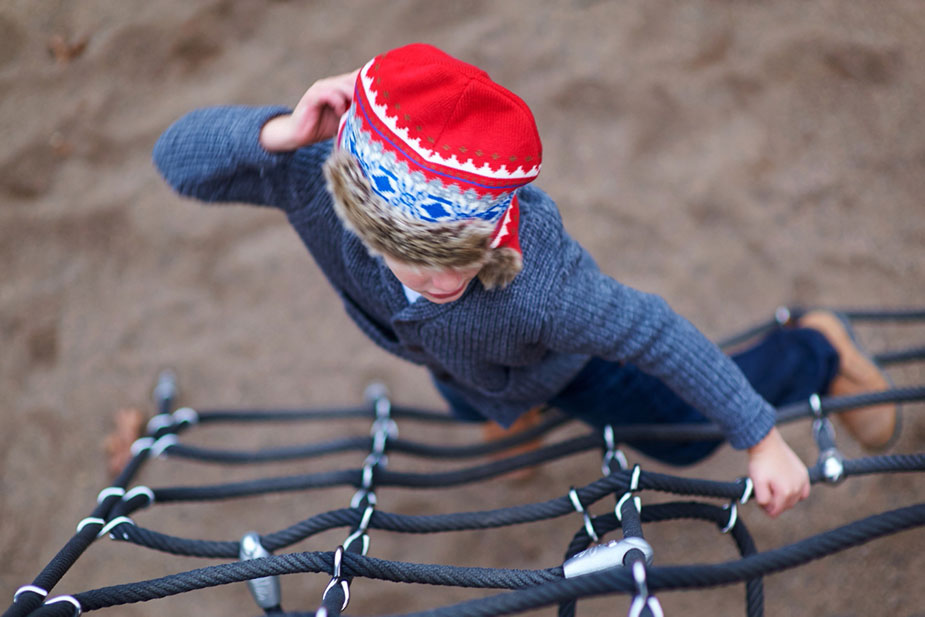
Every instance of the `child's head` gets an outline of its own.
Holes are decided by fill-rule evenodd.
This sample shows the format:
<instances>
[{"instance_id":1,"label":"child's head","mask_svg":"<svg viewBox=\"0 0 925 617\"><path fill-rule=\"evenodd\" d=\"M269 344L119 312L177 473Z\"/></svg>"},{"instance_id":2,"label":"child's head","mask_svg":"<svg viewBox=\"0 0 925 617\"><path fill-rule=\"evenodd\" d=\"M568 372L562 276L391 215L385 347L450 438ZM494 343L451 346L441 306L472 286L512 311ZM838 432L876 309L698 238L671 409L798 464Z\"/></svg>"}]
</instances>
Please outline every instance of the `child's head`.
<instances>
[{"instance_id":1,"label":"child's head","mask_svg":"<svg viewBox=\"0 0 925 617\"><path fill-rule=\"evenodd\" d=\"M352 107L343 117L335 150L324 169L340 220L358 235L371 252L387 256L395 262L434 269L477 270L484 287L506 286L523 267L517 235L517 189L533 180L540 171L541 145L533 116L523 100L492 81L484 71L453 58L430 45L414 44L379 55L359 70Z\"/></svg>"}]
</instances>

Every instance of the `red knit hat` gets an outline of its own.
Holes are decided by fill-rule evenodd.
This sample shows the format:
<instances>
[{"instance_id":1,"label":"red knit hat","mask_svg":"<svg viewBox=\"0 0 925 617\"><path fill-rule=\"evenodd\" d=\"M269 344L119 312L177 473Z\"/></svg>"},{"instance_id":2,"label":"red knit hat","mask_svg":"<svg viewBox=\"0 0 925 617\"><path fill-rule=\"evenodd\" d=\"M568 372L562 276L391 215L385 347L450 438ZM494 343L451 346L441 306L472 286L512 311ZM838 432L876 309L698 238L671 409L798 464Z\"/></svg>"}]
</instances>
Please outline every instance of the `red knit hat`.
<instances>
[{"instance_id":1,"label":"red knit hat","mask_svg":"<svg viewBox=\"0 0 925 617\"><path fill-rule=\"evenodd\" d=\"M458 60L430 45L412 44L375 57L359 71L352 106L342 119L335 152L325 169L340 217L372 250L411 263L439 267L460 267L483 264L482 282L488 287L508 284L521 268L520 246L517 237L518 215L516 191L539 175L542 150L533 114L520 98L494 82L483 70Z\"/></svg>"}]
</instances>

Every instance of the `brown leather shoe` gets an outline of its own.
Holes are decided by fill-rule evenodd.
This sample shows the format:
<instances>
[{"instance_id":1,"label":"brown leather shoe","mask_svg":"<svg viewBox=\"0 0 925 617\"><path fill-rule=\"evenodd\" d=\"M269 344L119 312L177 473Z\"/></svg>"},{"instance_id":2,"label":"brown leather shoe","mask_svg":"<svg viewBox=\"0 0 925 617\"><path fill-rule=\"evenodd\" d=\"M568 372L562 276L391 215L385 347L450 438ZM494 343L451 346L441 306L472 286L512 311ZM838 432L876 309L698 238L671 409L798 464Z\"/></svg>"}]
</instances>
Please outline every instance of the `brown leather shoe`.
<instances>
[{"instance_id":1,"label":"brown leather shoe","mask_svg":"<svg viewBox=\"0 0 925 617\"><path fill-rule=\"evenodd\" d=\"M812 310L798 319L797 326L816 330L822 334L836 350L839 356L839 370L830 385L829 394L836 396L847 396L889 389L890 385L884 374L858 346L845 324L835 313L825 310ZM858 442L868 450L883 449L893 440L899 427L897 406L888 403L854 409L836 414L837 419Z\"/></svg>"},{"instance_id":2,"label":"brown leather shoe","mask_svg":"<svg viewBox=\"0 0 925 617\"><path fill-rule=\"evenodd\" d=\"M483 424L483 437L485 441L489 442L511 437L540 424L542 420L542 407L535 407L522 414L508 429L493 421L489 421ZM536 438L519 445L501 451L493 455L495 459L506 458L538 449L542 442L542 438ZM529 467L510 472L507 476L515 480L527 480L536 474L536 467Z\"/></svg>"}]
</instances>

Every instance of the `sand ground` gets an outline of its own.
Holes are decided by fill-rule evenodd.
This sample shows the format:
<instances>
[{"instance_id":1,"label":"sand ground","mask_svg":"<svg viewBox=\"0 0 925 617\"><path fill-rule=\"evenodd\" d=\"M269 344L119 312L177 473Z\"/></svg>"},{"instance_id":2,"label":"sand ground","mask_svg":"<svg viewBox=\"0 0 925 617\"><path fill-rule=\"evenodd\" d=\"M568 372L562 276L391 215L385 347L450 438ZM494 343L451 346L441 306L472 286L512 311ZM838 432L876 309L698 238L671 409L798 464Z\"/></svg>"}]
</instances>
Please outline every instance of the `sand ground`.
<instances>
[{"instance_id":1,"label":"sand ground","mask_svg":"<svg viewBox=\"0 0 925 617\"><path fill-rule=\"evenodd\" d=\"M925 92L925 6L918 1L844 2L629 1L515 2L199 1L7 0L0 5L0 239L0 599L27 583L65 542L107 482L99 445L118 406L147 406L156 371L170 365L180 374L184 403L199 407L347 405L359 402L366 382L381 378L402 404L440 406L423 371L390 358L357 333L279 212L241 207L202 207L173 196L150 164L150 150L159 133L184 111L213 103L294 104L313 79L354 68L381 50L421 39L479 65L534 108L546 150L540 185L558 200L568 229L595 255L604 271L633 286L660 294L710 336L718 337L765 317L781 302L870 308L925 305L925 127L920 118ZM925 615L925 531L886 538L766 580L767 615ZM578 517L531 528L428 537L373 534L372 556L419 562L535 568L557 565ZM885 509L922 502L925 492L922 475L893 475L816 488L808 501L774 522L751 506L742 513L762 549L776 547ZM138 514L139 524L189 537L235 539L247 530L272 531L319 511L344 506L352 491L344 490L155 509ZM600 470L596 453L543 467L529 482L495 481L449 491L381 491L382 508L405 513L453 512L549 499L594 479ZM63 594L207 565L108 541L96 543L55 591ZM707 527L679 522L646 530L660 563L716 562L734 557L732 547ZM481 593L356 581L350 613L380 615L442 605ZM119 615L256 615L241 585L107 611ZM196 442L248 448L364 433L365 425L346 422L292 429L202 429ZM150 464L141 481L157 487L317 470L317 463L229 471L168 459ZM743 615L741 587L662 595L666 615ZM327 580L325 576L289 576L283 581L286 608L312 610ZM864 328L860 334L873 350L925 342L921 326ZM728 449L683 474L729 480L743 473L743 456ZM920 406L911 406L897 452L922 451L925 429ZM784 429L804 461L816 455L805 423ZM581 614L624 614L626 597L581 603ZM478 439L477 430L448 433L421 430L414 438L461 443ZM329 550L343 539L333 532L300 544L294 550ZM898 383L923 384L922 367L892 371ZM355 455L325 464L354 468ZM417 463L394 457L394 468L414 469Z\"/></svg>"}]
</instances>

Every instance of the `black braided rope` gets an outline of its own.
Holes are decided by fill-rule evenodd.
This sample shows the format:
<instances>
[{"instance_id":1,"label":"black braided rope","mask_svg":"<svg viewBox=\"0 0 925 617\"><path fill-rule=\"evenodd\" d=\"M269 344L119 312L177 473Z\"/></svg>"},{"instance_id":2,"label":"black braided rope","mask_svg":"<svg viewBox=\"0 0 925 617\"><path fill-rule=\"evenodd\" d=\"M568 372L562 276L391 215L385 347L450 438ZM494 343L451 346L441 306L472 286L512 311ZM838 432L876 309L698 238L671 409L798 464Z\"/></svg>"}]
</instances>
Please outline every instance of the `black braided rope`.
<instances>
[{"instance_id":1,"label":"black braided rope","mask_svg":"<svg viewBox=\"0 0 925 617\"><path fill-rule=\"evenodd\" d=\"M844 461L846 475L856 475L876 473L890 473L920 471L925 471L925 454L901 454L897 455L882 455Z\"/></svg>"},{"instance_id":2,"label":"black braided rope","mask_svg":"<svg viewBox=\"0 0 925 617\"><path fill-rule=\"evenodd\" d=\"M925 346L919 346L900 350L880 352L873 355L872 358L874 362L881 366L885 366L917 360L925 359Z\"/></svg>"},{"instance_id":3,"label":"black braided rope","mask_svg":"<svg viewBox=\"0 0 925 617\"><path fill-rule=\"evenodd\" d=\"M771 319L748 328L742 331L722 339L717 342L718 346L723 349L739 345L780 327L780 325L775 319Z\"/></svg>"},{"instance_id":4,"label":"black braided rope","mask_svg":"<svg viewBox=\"0 0 925 617\"><path fill-rule=\"evenodd\" d=\"M781 548L749 556L739 560L716 564L651 567L647 569L647 582L650 593L665 590L700 588L729 584L770 574L815 560L880 537L925 524L925 503L869 517ZM384 617L483 617L512 614L556 604L571 598L580 598L612 593L632 593L635 585L629 572L621 567L610 570L555 582L540 587L517 591L430 610Z\"/></svg>"},{"instance_id":5,"label":"black braided rope","mask_svg":"<svg viewBox=\"0 0 925 617\"><path fill-rule=\"evenodd\" d=\"M820 399L822 412L828 414L841 412L856 408L883 403L897 403L921 401L925 400L925 386L917 386L915 387L902 387L876 392L871 392L849 396L833 397L824 397ZM812 411L808 401L804 403L797 403L779 408L777 416L778 422L787 422L801 418L812 417Z\"/></svg>"},{"instance_id":6,"label":"black braided rope","mask_svg":"<svg viewBox=\"0 0 925 617\"><path fill-rule=\"evenodd\" d=\"M55 603L44 604L31 613L30 617L74 617L76 612L74 605L68 602L59 602Z\"/></svg>"},{"instance_id":7,"label":"black braided rope","mask_svg":"<svg viewBox=\"0 0 925 617\"><path fill-rule=\"evenodd\" d=\"M197 411L199 424L220 422L239 423L313 421L356 418L374 420L376 415L372 406L359 408L353 407L334 409L280 409L234 410L220 409ZM419 421L456 424L466 424L466 422L446 413L393 404L389 415L394 419L409 419Z\"/></svg>"},{"instance_id":8,"label":"black braided rope","mask_svg":"<svg viewBox=\"0 0 925 617\"><path fill-rule=\"evenodd\" d=\"M360 486L362 470L341 470L336 471L281 477L266 478L248 481L217 485L194 487L173 487L153 489L157 503L167 503L183 501L202 501L226 499L278 492L284 492L327 487L344 486Z\"/></svg>"},{"instance_id":9,"label":"black braided rope","mask_svg":"<svg viewBox=\"0 0 925 617\"><path fill-rule=\"evenodd\" d=\"M306 444L247 452L196 447L179 443L169 446L165 451L166 455L206 462L229 464L245 464L303 459L350 451L371 451L372 437L350 437L317 444ZM495 453L527 442L542 436L572 419L561 414L551 413L537 426L520 432L512 436L492 442L458 446L434 445L415 442L398 438L390 438L387 443L389 453L402 453L427 458L453 459L472 458Z\"/></svg>"},{"instance_id":10,"label":"black braided rope","mask_svg":"<svg viewBox=\"0 0 925 617\"><path fill-rule=\"evenodd\" d=\"M718 425L712 423L692 424L641 424L614 426L615 439L622 443L630 443L642 441L688 441L721 440L726 438ZM895 388L882 391L849 396L833 397L821 397L822 411L828 414L840 413L855 408L883 403L896 403L925 401L925 386ZM787 423L813 417L813 413L808 400L780 407L777 411L777 424Z\"/></svg>"},{"instance_id":11,"label":"black braided rope","mask_svg":"<svg viewBox=\"0 0 925 617\"><path fill-rule=\"evenodd\" d=\"M369 521L370 528L406 533L427 533L486 529L540 521L573 513L573 506L567 497L559 497L547 501L492 510L421 516L395 514L377 510ZM179 555L220 558L235 558L239 545L233 541L211 541L183 539L129 525L120 528L125 540L154 549ZM655 490L673 494L734 499L742 495L743 488L741 480L734 483L682 478L665 474L644 471L640 473L639 490ZM358 523L361 512L355 509L340 509L319 514L282 530L264 535L261 540L267 550L273 551L290 546L315 534L332 528L350 526ZM845 477L875 473L925 471L925 454L887 455L845 460ZM590 505L609 494L624 491L629 484L630 471L622 471L601 479L577 491L583 504ZM809 468L813 483L825 481L819 464ZM165 489L155 489L155 494L161 502ZM359 472L345 471L336 473L347 475Z\"/></svg>"},{"instance_id":12,"label":"black braided rope","mask_svg":"<svg viewBox=\"0 0 925 617\"><path fill-rule=\"evenodd\" d=\"M96 538L103 525L96 523L86 525L74 535L48 563L30 585L50 591ZM46 610L42 605L44 597L31 591L20 595L3 614L3 617L24 617L36 610ZM99 501L88 518L107 520L113 516L118 516L119 508L123 502L120 496L112 494ZM114 482L111 488L124 490L147 457L147 453L139 453L129 462ZM51 605L51 610L59 610L58 605Z\"/></svg>"},{"instance_id":13,"label":"black braided rope","mask_svg":"<svg viewBox=\"0 0 925 617\"><path fill-rule=\"evenodd\" d=\"M480 528L525 522L571 513L574 508L568 498L561 497L545 502L491 511L417 517L376 512L370 522L370 527L419 533L440 530ZM641 472L639 480L639 490L648 489L716 497L735 498L742 493L742 482L733 483L686 479L652 472ZM846 475L925 468L925 455L893 455L846 461ZM579 490L581 503L591 504L608 494L625 490L629 484L630 471L622 471L601 479ZM75 549L69 544L62 552L36 580L35 584L49 588L59 579L85 547ZM354 525L360 512L352 508L323 514L308 521L318 529L339 525ZM236 556L237 543L195 541L204 556L223 556L231 558ZM134 541L145 536L145 531L126 523L117 529ZM11 607L10 615L27 615L30 611L15 610L25 608L31 594L24 594L22 601ZM83 544L89 544L97 529L87 527L79 536ZM149 538L166 537L149 531L146 540L138 542L157 547L157 543ZM275 549L271 534L264 538L268 548ZM113 507L113 513L131 511L129 507ZM97 510L102 512L113 500L109 497ZM135 507L143 505L144 497L135 497ZM822 474L816 472L813 479L818 482ZM298 525L283 532L292 533ZM191 542L177 539L183 543Z\"/></svg>"},{"instance_id":14,"label":"black braided rope","mask_svg":"<svg viewBox=\"0 0 925 617\"><path fill-rule=\"evenodd\" d=\"M729 523L730 511L726 508L698 502L670 502L643 506L640 515L642 522L647 523L683 519L698 519L712 522L721 530ZM761 617L763 613L764 596L761 577L746 581L746 613L748 617ZM741 556L756 554L757 550L753 538L740 518L729 532ZM592 541L583 526L574 536L565 554L567 560L588 547ZM620 527L620 523L614 513L593 518L593 527L602 536ZM559 617L574 617L577 600L571 599L559 604Z\"/></svg>"},{"instance_id":15,"label":"black braided rope","mask_svg":"<svg viewBox=\"0 0 925 617\"><path fill-rule=\"evenodd\" d=\"M153 490L157 502L200 501L332 486L360 486L362 470L342 470L321 473L269 478L213 486L157 488ZM374 486L397 486L423 488L437 488L503 474L518 468L522 463L559 458L571 453L586 450L597 440L596 436L577 438L536 451L491 463L457 471L429 474L399 472L377 469L374 476ZM639 488L689 495L732 498L740 488L738 483L683 478L652 472L641 472ZM612 474L624 487L628 485L629 471ZM595 492L594 486L610 482L605 478L588 486L583 490Z\"/></svg>"},{"instance_id":16,"label":"black braided rope","mask_svg":"<svg viewBox=\"0 0 925 617\"><path fill-rule=\"evenodd\" d=\"M96 589L74 595L86 612L106 607L157 599L190 591L268 576L301 573L331 572L333 568L333 552L305 552L287 554L202 568L150 580ZM561 578L561 567L542 570L503 569L420 564L374 559L345 551L343 560L344 576L370 578L388 581L477 588L514 589L542 585Z\"/></svg>"},{"instance_id":17,"label":"black braided rope","mask_svg":"<svg viewBox=\"0 0 925 617\"><path fill-rule=\"evenodd\" d=\"M786 547L725 564L650 569L649 588L657 591L659 574L680 577L664 583L682 587L724 584L749 576L791 567L870 539L922 524L901 519L905 513L921 519L921 504L875 516ZM484 465L430 476L377 470L375 485L432 487L459 484L506 473L512 470L602 445L599 435L591 435L535 452ZM473 568L464 571L443 567L363 559L351 566L358 569L349 576L363 576L359 569L367 567L370 577L435 584L454 584L424 580L443 576L463 580L462 585L518 588L535 584L529 580L537 571L508 571ZM473 529L510 523L511 518L559 516L573 510L565 497L538 504L529 504L520 511L514 509L416 518L375 511L369 526L423 534L422 522ZM361 483L361 473L358 469L209 487L181 487L161 489L159 501L214 499L275 491ZM349 449L368 449L370 438L359 438L335 444L312 444L255 453L204 450L178 444L167 449L173 454L225 462L287 459ZM333 410L210 411L199 413L199 423L316 420L353 417L373 419L376 413L369 407ZM735 498L742 492L739 484L689 480L647 473L640 478L639 488L705 496ZM91 523L75 534L34 580L33 585L50 590L96 537L100 523ZM540 435L547 429L538 430L499 442L456 447L449 454L445 448L392 439L389 450L421 456L466 457L490 453ZM902 388L850 397L823 399L823 413L833 413L873 404L925 400L925 388ZM265 544L294 541L317 532L311 530L358 523L359 510L348 509L326 513L264 537ZM681 441L722 437L711 425L677 427L623 426L619 441L662 439ZM197 542L203 556L219 553L235 556L229 549L237 549L237 542L193 541L161 535L126 523L113 530L142 544L181 547ZM845 462L845 475L925 470L925 455L877 456ZM4 612L4 617L73 615L74 607L66 602L39 606L41 595L26 591ZM925 319L925 310L900 311L840 311L851 320L906 322ZM109 498L97 507L91 517L110 520L147 504ZM583 489L582 503L588 503L628 483L625 475L616 474ZM393 406L391 416L444 423L461 422L447 414ZM925 348L919 347L878 353L874 359L883 365L925 358ZM135 455L113 484L124 489L149 457L147 449ZM810 416L808 401L779 410L778 422ZM184 420L155 428L152 437L181 433L192 425ZM549 595L561 576L561 569L542 571L554 581L536 588L538 594ZM739 335L743 340L778 326L774 320ZM511 578L498 584L478 577L502 572ZM422 580L389 579L397 571L417 576ZM814 483L823 478L818 464L810 470ZM572 580L596 584L592 575ZM170 401L162 401L161 412L167 414ZM707 574L724 580L703 582ZM501 597L533 592L528 589ZM792 313L798 317L804 309L793 309ZM528 600L538 607L536 596Z\"/></svg>"},{"instance_id":18,"label":"black braided rope","mask_svg":"<svg viewBox=\"0 0 925 617\"><path fill-rule=\"evenodd\" d=\"M427 474L400 472L378 469L374 473L374 485L379 486L396 486L420 488L445 488L499 476L520 468L559 459L580 452L599 447L601 440L597 435L576 438L548 446L538 450L461 470ZM362 470L358 469L269 478L218 485L194 487L171 487L154 489L156 500L161 503L184 501L216 500L275 492L282 492L338 486L352 486L360 488L362 480Z\"/></svg>"},{"instance_id":19,"label":"black braided rope","mask_svg":"<svg viewBox=\"0 0 925 617\"><path fill-rule=\"evenodd\" d=\"M844 460L844 477L870 474L875 473L897 473L921 471L925 471L925 454L912 454L908 455L884 455ZM810 480L814 483L825 481L821 463L817 463L809 468Z\"/></svg>"},{"instance_id":20,"label":"black braided rope","mask_svg":"<svg viewBox=\"0 0 925 617\"><path fill-rule=\"evenodd\" d=\"M832 310L842 315L851 321L880 323L889 322L909 323L925 320L925 311L918 309L877 310L839 309L833 309L825 307L789 307L790 323L792 323L807 312L816 308L824 310ZM736 346L783 326L778 322L776 318L772 318L722 339L717 342L718 347L725 348Z\"/></svg>"},{"instance_id":21,"label":"black braided rope","mask_svg":"<svg viewBox=\"0 0 925 617\"><path fill-rule=\"evenodd\" d=\"M569 599L615 592L632 592L635 585L627 570L619 568L563 580L560 567L541 570L519 570L433 565L381 560L345 553L343 566L346 575L399 582L468 587L521 589L516 592L414 614L417 617L501 615L537 608ZM741 582L802 564L871 540L925 524L925 504L918 504L872 516L784 547L719 564L650 567L646 576L651 591L707 587ZM87 591L74 596L86 611L117 605L150 600L198 589L272 575L314 572L330 572L333 567L333 552L308 552L289 554L203 568L156 579Z\"/></svg>"},{"instance_id":22,"label":"black braided rope","mask_svg":"<svg viewBox=\"0 0 925 617\"><path fill-rule=\"evenodd\" d=\"M369 522L370 528L407 533L430 533L494 528L549 519L573 513L573 507L568 497L559 497L547 501L485 511L431 515L405 515L388 513L380 510L374 512ZM228 541L186 540L127 524L117 528L126 535L122 539L154 549L179 555L221 558L235 558L238 553L238 542ZM362 514L359 510L350 508L326 512L312 517L283 530L261 536L261 542L267 550L272 551L291 545L312 535L336 527L357 525ZM598 480L578 490L583 503L592 504L617 490L624 490L629 481L629 472L622 472ZM730 484L730 491L742 491L738 484Z\"/></svg>"},{"instance_id":23,"label":"black braided rope","mask_svg":"<svg viewBox=\"0 0 925 617\"><path fill-rule=\"evenodd\" d=\"M369 528L387 531L418 534L488 529L540 521L572 514L575 508L569 499L563 496L546 501L492 510L433 515L407 515L390 513L380 510L375 511L369 521ZM129 524L125 524L117 528L120 533L116 538L157 550L178 555L215 558L237 558L239 542L186 539L164 534ZM282 530L261 536L262 545L271 552L290 546L313 535L333 528L357 526L362 515L359 509L345 508L318 514ZM681 494L734 499L742 495L744 485L741 480L734 483L684 479L652 472L641 472L639 488ZM886 455L845 461L845 476L892 472L925 471L925 454L917 455ZM577 490L582 502L588 506L608 495L622 492L628 485L630 471L622 471ZM820 466L809 469L813 483L825 480ZM113 514L130 513L127 509Z\"/></svg>"},{"instance_id":24,"label":"black braided rope","mask_svg":"<svg viewBox=\"0 0 925 617\"><path fill-rule=\"evenodd\" d=\"M246 452L229 450L202 448L179 443L171 445L165 449L165 454L170 457L175 457L193 460L201 462L210 462L226 464L248 464L268 462L275 462L313 458L331 454L352 451L369 451L372 441L371 437L350 437L322 443L283 447Z\"/></svg>"},{"instance_id":25,"label":"black braided rope","mask_svg":"<svg viewBox=\"0 0 925 617\"><path fill-rule=\"evenodd\" d=\"M102 527L100 523L87 524L75 534L36 577L31 585L47 590L52 589L95 539ZM122 500L113 495L100 501L92 512L89 518L105 520ZM32 605L35 601L34 594L28 594L23 600L23 605L18 608L14 604L4 617L9 613L13 617L24 613L24 605ZM119 489L125 485L114 485Z\"/></svg>"},{"instance_id":26,"label":"black braided rope","mask_svg":"<svg viewBox=\"0 0 925 617\"><path fill-rule=\"evenodd\" d=\"M713 422L693 425L673 425L643 424L625 425L614 427L615 437L619 442L654 441L668 440L678 441L720 440L725 438L721 429ZM895 388L881 391L848 396L821 398L822 412L829 414L839 413L855 408L883 403L896 403L925 401L925 386ZM808 400L780 407L777 411L777 424L814 417Z\"/></svg>"},{"instance_id":27,"label":"black braided rope","mask_svg":"<svg viewBox=\"0 0 925 617\"><path fill-rule=\"evenodd\" d=\"M879 323L891 321L900 322L912 322L925 320L925 310L919 309L874 310L856 309L845 309L836 311L855 321L877 322Z\"/></svg>"},{"instance_id":28,"label":"black braided rope","mask_svg":"<svg viewBox=\"0 0 925 617\"><path fill-rule=\"evenodd\" d=\"M165 452L171 456L203 461L230 464L270 462L316 457L337 452L370 450L371 437L352 437L319 444L311 444L248 452L199 448L179 443L169 446ZM510 438L495 442L462 446L440 446L397 439L389 440L389 450L424 457L450 459L475 457L493 453L534 439L571 420L559 414L554 414L539 426ZM560 444L560 448L576 448L558 452L551 446L509 463L510 467L487 466L454 472L429 480L407 477L400 480L419 488L457 484L496 476L514 469L549 461L581 450L600 446L604 442L595 434L585 438L579 438L568 445ZM706 423L698 425L673 425L641 424L616 427L615 434L618 441L629 442L662 440L693 441L725 438L722 431L716 424ZM843 397L826 397L821 399L823 413L838 413L867 405L895 402L909 402L925 400L925 387L907 387ZM808 401L785 406L778 410L778 422L788 422L812 416L810 405ZM295 490L331 486L326 479L304 476L303 483L284 490ZM241 485L236 488L228 487L230 497L239 496L238 491L249 490ZM167 499L188 499L179 494L167 493Z\"/></svg>"}]
</instances>

